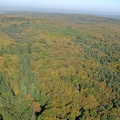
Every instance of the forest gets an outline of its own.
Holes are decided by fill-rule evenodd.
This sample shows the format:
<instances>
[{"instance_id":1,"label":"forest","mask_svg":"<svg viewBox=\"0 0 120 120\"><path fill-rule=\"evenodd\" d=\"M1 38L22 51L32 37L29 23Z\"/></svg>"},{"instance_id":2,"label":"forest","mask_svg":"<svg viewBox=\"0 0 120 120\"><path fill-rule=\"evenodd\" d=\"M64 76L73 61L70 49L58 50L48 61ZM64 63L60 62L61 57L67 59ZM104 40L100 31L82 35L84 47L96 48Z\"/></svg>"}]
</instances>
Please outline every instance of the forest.
<instances>
[{"instance_id":1,"label":"forest","mask_svg":"<svg viewBox=\"0 0 120 120\"><path fill-rule=\"evenodd\" d=\"M74 14L48 13L26 12L10 12L8 13L0 14L0 120L120 120L120 20L90 15Z\"/></svg>"}]
</instances>

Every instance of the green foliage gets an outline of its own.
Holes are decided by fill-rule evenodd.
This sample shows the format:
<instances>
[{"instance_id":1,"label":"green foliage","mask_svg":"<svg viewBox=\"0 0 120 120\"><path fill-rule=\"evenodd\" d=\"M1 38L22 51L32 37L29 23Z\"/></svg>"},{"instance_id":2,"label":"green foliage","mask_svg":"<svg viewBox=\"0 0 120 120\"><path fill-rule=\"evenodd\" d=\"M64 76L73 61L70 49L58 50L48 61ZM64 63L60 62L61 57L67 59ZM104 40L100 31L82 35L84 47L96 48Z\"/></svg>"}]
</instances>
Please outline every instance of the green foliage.
<instances>
[{"instance_id":1,"label":"green foliage","mask_svg":"<svg viewBox=\"0 0 120 120\"><path fill-rule=\"evenodd\" d=\"M43 44L47 44L47 41L43 38L42 38L38 41Z\"/></svg>"}]
</instances>

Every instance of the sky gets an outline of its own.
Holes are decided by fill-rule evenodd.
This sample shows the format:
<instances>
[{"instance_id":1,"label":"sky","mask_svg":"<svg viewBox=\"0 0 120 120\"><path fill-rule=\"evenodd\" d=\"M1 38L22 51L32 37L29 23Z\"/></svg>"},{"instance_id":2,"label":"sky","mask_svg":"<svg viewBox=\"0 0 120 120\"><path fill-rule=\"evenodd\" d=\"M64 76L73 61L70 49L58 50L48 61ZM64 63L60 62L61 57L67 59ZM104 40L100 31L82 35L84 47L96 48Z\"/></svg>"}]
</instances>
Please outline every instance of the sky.
<instances>
[{"instance_id":1,"label":"sky","mask_svg":"<svg viewBox=\"0 0 120 120\"><path fill-rule=\"evenodd\" d=\"M91 12L96 13L94 12L109 14L115 14L120 15L120 0L0 0L0 8L3 9L1 8L8 9L15 9L30 10L34 10L32 11L44 9L48 10L49 9L54 10L52 9L57 10L62 10L66 11L70 10L75 12L76 11L87 12Z\"/></svg>"}]
</instances>

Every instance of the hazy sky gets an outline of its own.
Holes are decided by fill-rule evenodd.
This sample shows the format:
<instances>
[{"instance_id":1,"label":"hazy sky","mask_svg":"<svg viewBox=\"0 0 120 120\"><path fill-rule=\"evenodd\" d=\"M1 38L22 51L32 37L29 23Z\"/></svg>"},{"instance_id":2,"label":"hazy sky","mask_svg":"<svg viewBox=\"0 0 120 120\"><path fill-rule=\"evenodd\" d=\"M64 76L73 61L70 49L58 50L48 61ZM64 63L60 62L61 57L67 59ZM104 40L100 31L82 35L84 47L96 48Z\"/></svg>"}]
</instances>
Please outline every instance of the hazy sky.
<instances>
[{"instance_id":1,"label":"hazy sky","mask_svg":"<svg viewBox=\"0 0 120 120\"><path fill-rule=\"evenodd\" d=\"M30 8L34 10L35 9L51 8L54 9L66 9L75 10L88 11L108 13L115 14L120 14L120 0L0 0L0 8L9 8L7 9L12 8L10 9L19 8L23 8L27 9L27 8L29 9Z\"/></svg>"}]
</instances>

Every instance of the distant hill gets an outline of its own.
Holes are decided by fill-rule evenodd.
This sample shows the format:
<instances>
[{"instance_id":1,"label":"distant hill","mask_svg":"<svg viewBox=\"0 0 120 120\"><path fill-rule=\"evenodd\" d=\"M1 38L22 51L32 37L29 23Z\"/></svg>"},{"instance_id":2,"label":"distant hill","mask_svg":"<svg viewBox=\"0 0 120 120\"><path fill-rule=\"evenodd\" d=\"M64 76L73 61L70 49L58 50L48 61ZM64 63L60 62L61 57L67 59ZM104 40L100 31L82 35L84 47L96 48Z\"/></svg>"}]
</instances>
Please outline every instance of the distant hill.
<instances>
[{"instance_id":1,"label":"distant hill","mask_svg":"<svg viewBox=\"0 0 120 120\"><path fill-rule=\"evenodd\" d=\"M104 17L117 19L120 19L120 15L105 15Z\"/></svg>"}]
</instances>

